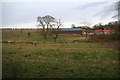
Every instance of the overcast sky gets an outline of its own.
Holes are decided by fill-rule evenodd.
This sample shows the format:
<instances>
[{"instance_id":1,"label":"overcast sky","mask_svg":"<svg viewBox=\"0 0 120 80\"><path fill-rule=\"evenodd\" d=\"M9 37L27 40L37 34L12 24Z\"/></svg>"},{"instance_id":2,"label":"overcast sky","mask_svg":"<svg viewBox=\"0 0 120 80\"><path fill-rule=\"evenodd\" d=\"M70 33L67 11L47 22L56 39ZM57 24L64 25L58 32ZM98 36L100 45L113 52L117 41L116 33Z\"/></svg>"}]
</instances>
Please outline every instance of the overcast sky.
<instances>
[{"instance_id":1,"label":"overcast sky","mask_svg":"<svg viewBox=\"0 0 120 80\"><path fill-rule=\"evenodd\" d=\"M2 2L2 19L3 27L36 27L37 23L36 19L37 19L38 16L41 16L50 15L58 19L61 18L63 22L63 26L61 27L71 27L71 24L75 24L77 26L81 26L83 25L82 22L86 21L92 25L99 23L105 24L109 22L110 21L115 21L118 19L116 18L111 18L118 12L114 10L116 9L115 8L116 2L114 1L109 1L105 2L101 1L97 2L96 1L76 2L54 2L56 1L50 2L37 2L33 1L31 2Z\"/></svg>"}]
</instances>

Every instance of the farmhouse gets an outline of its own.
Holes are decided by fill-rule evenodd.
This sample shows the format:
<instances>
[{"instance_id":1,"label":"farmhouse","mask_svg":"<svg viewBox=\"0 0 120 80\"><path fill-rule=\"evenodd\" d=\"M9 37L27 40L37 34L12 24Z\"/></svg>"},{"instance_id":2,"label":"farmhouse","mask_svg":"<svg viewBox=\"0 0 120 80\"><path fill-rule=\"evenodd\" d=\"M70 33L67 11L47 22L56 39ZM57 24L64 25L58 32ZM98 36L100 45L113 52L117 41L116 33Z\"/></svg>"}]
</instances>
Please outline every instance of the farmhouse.
<instances>
[{"instance_id":1,"label":"farmhouse","mask_svg":"<svg viewBox=\"0 0 120 80\"><path fill-rule=\"evenodd\" d=\"M114 27L115 26L104 25L106 26L99 26L103 29L101 30L95 30L94 33L97 34L110 34L115 32Z\"/></svg>"},{"instance_id":2,"label":"farmhouse","mask_svg":"<svg viewBox=\"0 0 120 80\"><path fill-rule=\"evenodd\" d=\"M95 34L110 34L115 32L115 30L95 30Z\"/></svg>"}]
</instances>

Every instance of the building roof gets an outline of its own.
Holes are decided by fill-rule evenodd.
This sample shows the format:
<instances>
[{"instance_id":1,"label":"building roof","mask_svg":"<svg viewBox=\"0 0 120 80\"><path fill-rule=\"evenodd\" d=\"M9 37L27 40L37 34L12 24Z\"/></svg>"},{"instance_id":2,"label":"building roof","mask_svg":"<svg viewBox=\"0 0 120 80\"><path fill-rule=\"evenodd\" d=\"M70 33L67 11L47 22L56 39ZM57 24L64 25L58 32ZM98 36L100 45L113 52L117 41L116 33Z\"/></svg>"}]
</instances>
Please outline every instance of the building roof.
<instances>
[{"instance_id":1,"label":"building roof","mask_svg":"<svg viewBox=\"0 0 120 80\"><path fill-rule=\"evenodd\" d=\"M115 32L115 30L95 30L95 32L101 32L99 31L110 32Z\"/></svg>"},{"instance_id":2,"label":"building roof","mask_svg":"<svg viewBox=\"0 0 120 80\"><path fill-rule=\"evenodd\" d=\"M65 31L75 31L82 30L82 28L60 28L60 30Z\"/></svg>"}]
</instances>

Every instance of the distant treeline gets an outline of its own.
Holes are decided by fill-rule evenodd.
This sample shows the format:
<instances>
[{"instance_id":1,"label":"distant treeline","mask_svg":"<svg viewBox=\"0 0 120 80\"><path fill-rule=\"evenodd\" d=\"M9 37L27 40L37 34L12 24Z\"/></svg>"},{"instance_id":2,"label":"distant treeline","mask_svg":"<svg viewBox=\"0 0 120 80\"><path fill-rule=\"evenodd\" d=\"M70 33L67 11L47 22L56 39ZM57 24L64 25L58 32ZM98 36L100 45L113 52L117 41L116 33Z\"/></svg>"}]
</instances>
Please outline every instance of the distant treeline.
<instances>
[{"instance_id":1,"label":"distant treeline","mask_svg":"<svg viewBox=\"0 0 120 80\"><path fill-rule=\"evenodd\" d=\"M57 31L58 34L82 34L82 28L59 28ZM38 30L42 31L42 28L2 28L1 30L37 30L40 29Z\"/></svg>"},{"instance_id":2,"label":"distant treeline","mask_svg":"<svg viewBox=\"0 0 120 80\"><path fill-rule=\"evenodd\" d=\"M42 30L42 28L0 28L2 30L34 30L38 29ZM83 29L81 28L59 28L60 31L81 31Z\"/></svg>"},{"instance_id":3,"label":"distant treeline","mask_svg":"<svg viewBox=\"0 0 120 80\"><path fill-rule=\"evenodd\" d=\"M42 28L0 28L0 30L33 30L40 29Z\"/></svg>"}]
</instances>

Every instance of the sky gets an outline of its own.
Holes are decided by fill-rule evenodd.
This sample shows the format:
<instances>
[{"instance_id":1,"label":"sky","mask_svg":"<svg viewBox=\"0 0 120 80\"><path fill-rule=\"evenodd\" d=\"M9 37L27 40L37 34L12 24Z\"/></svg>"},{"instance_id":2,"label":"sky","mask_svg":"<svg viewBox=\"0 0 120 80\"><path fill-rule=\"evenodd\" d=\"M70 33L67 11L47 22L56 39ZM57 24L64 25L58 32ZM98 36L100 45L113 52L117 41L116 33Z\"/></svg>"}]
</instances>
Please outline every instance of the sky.
<instances>
[{"instance_id":1,"label":"sky","mask_svg":"<svg viewBox=\"0 0 120 80\"><path fill-rule=\"evenodd\" d=\"M55 0L50 1L46 0L42 1L33 0L27 1L26 2L22 0L14 1L15 2L11 1L13 0L9 1L6 0L2 2L2 26L0 26L1 27L6 27L29 28L37 28L37 17L42 16L50 15L56 18L57 19L61 18L61 19L63 22L62 28L70 28L72 24L75 24L77 26L84 26L84 24L82 23L86 22L91 26L92 26L99 23L106 24L111 21L115 21L118 19L116 18L111 18L118 12L115 10L116 2L118 1L103 1L105 0L98 1L92 0L94 1L86 1L88 0L82 1L77 1L79 0L71 1L58 1L60 0L54 1Z\"/></svg>"}]
</instances>

